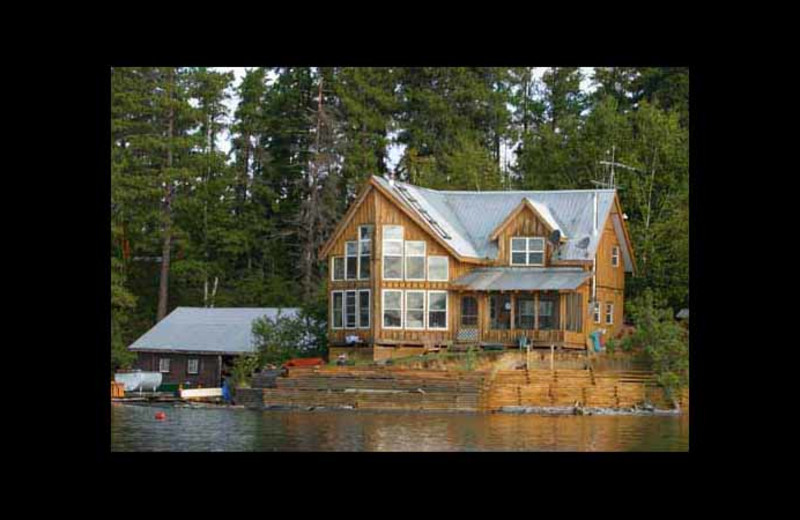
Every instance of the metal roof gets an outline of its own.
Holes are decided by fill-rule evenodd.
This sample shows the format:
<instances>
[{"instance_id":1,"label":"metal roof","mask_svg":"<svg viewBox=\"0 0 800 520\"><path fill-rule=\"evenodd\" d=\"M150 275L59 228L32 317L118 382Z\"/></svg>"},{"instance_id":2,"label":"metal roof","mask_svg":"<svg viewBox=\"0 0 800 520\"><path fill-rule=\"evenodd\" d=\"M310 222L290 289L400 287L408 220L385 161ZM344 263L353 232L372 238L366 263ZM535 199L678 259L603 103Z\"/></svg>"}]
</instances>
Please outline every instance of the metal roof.
<instances>
[{"instance_id":1,"label":"metal roof","mask_svg":"<svg viewBox=\"0 0 800 520\"><path fill-rule=\"evenodd\" d=\"M579 286L591 275L591 271L585 271L579 268L546 268L524 267L495 267L491 268L478 268L453 281L453 285L463 286L464 288L478 291L497 290L574 290Z\"/></svg>"},{"instance_id":2,"label":"metal roof","mask_svg":"<svg viewBox=\"0 0 800 520\"><path fill-rule=\"evenodd\" d=\"M254 351L252 329L253 320L265 316L274 319L280 311L282 316L295 316L300 310L296 308L208 308L178 307L132 344L128 349L135 350L152 350L175 351L247 353Z\"/></svg>"},{"instance_id":3,"label":"metal roof","mask_svg":"<svg viewBox=\"0 0 800 520\"><path fill-rule=\"evenodd\" d=\"M535 191L496 191L482 192L433 190L395 181L391 184L386 178L375 176L375 180L395 197L397 202L415 212L420 212L407 203L395 187L400 186L406 189L416 200L419 206L427 212L452 237L445 240L462 257L496 259L498 252L496 241L490 240L490 235L503 221L526 198L535 206L546 220L552 221L567 239L557 251L555 260L591 260L595 253L607 219L614 204L615 191L610 189ZM623 246L625 270L632 270L630 259ZM595 233L594 197L597 197L597 232ZM615 222L615 231L620 234L620 227ZM619 240L626 240L623 233Z\"/></svg>"}]
</instances>

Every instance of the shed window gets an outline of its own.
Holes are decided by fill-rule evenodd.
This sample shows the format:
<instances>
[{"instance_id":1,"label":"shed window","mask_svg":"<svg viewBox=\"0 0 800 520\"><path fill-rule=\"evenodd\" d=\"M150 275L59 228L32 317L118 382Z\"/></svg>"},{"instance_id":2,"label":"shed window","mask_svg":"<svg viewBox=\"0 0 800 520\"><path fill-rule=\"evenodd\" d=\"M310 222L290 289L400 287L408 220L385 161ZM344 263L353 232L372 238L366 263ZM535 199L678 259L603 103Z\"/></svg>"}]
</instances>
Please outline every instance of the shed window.
<instances>
[{"instance_id":1,"label":"shed window","mask_svg":"<svg viewBox=\"0 0 800 520\"><path fill-rule=\"evenodd\" d=\"M382 310L383 314L383 328L390 329L397 329L402 328L402 303L403 293L399 290L384 290L382 294L383 300Z\"/></svg>"},{"instance_id":2,"label":"shed window","mask_svg":"<svg viewBox=\"0 0 800 520\"><path fill-rule=\"evenodd\" d=\"M403 280L403 226L383 226L383 278L386 280Z\"/></svg>"},{"instance_id":3,"label":"shed window","mask_svg":"<svg viewBox=\"0 0 800 520\"><path fill-rule=\"evenodd\" d=\"M612 303L606 303L605 314L605 323L608 324L613 324L613 320L614 304Z\"/></svg>"},{"instance_id":4,"label":"shed window","mask_svg":"<svg viewBox=\"0 0 800 520\"><path fill-rule=\"evenodd\" d=\"M359 328L370 328L370 290L360 290L358 299L359 311Z\"/></svg>"},{"instance_id":5,"label":"shed window","mask_svg":"<svg viewBox=\"0 0 800 520\"><path fill-rule=\"evenodd\" d=\"M539 295L538 316L539 330L554 330L559 328L559 293L543 293Z\"/></svg>"},{"instance_id":6,"label":"shed window","mask_svg":"<svg viewBox=\"0 0 800 520\"><path fill-rule=\"evenodd\" d=\"M511 311L511 300L509 294L490 294L489 298L490 308L490 328L497 330L506 330L510 329Z\"/></svg>"},{"instance_id":7,"label":"shed window","mask_svg":"<svg viewBox=\"0 0 800 520\"><path fill-rule=\"evenodd\" d=\"M358 254L358 279L362 280L366 280L370 278L370 266L372 237L372 226L360 226L359 229Z\"/></svg>"},{"instance_id":8,"label":"shed window","mask_svg":"<svg viewBox=\"0 0 800 520\"><path fill-rule=\"evenodd\" d=\"M522 329L533 330L535 327L535 298L531 295L519 295L516 299L516 312L514 321L516 329Z\"/></svg>"},{"instance_id":9,"label":"shed window","mask_svg":"<svg viewBox=\"0 0 800 520\"><path fill-rule=\"evenodd\" d=\"M612 247L611 260L612 266L617 267L619 266L619 248L618 246L614 246Z\"/></svg>"},{"instance_id":10,"label":"shed window","mask_svg":"<svg viewBox=\"0 0 800 520\"><path fill-rule=\"evenodd\" d=\"M198 374L199 372L199 359L197 358L189 358L187 364L187 373L190 374Z\"/></svg>"},{"instance_id":11,"label":"shed window","mask_svg":"<svg viewBox=\"0 0 800 520\"><path fill-rule=\"evenodd\" d=\"M346 243L346 280L355 280L357 276L358 248L358 242L352 241Z\"/></svg>"},{"instance_id":12,"label":"shed window","mask_svg":"<svg viewBox=\"0 0 800 520\"><path fill-rule=\"evenodd\" d=\"M428 256L428 281L448 281L449 277L449 258L446 256Z\"/></svg>"},{"instance_id":13,"label":"shed window","mask_svg":"<svg viewBox=\"0 0 800 520\"><path fill-rule=\"evenodd\" d=\"M344 266L344 257L340 256L335 256L337 257L332 257L332 280L337 281L344 280L344 275L345 271Z\"/></svg>"},{"instance_id":14,"label":"shed window","mask_svg":"<svg viewBox=\"0 0 800 520\"><path fill-rule=\"evenodd\" d=\"M332 291L332 298L331 321L333 329L339 329L343 328L343 295L342 291Z\"/></svg>"},{"instance_id":15,"label":"shed window","mask_svg":"<svg viewBox=\"0 0 800 520\"><path fill-rule=\"evenodd\" d=\"M160 358L159 361L159 372L164 373L169 373L170 371L170 358Z\"/></svg>"},{"instance_id":16,"label":"shed window","mask_svg":"<svg viewBox=\"0 0 800 520\"><path fill-rule=\"evenodd\" d=\"M600 306L599 302L595 302L592 304L593 318L594 323L601 323L600 312Z\"/></svg>"},{"instance_id":17,"label":"shed window","mask_svg":"<svg viewBox=\"0 0 800 520\"><path fill-rule=\"evenodd\" d=\"M415 291L407 290L405 294L406 329L424 329L425 301L425 291Z\"/></svg>"},{"instance_id":18,"label":"shed window","mask_svg":"<svg viewBox=\"0 0 800 520\"><path fill-rule=\"evenodd\" d=\"M405 280L425 280L425 267L426 245L425 241L407 241L405 244Z\"/></svg>"},{"instance_id":19,"label":"shed window","mask_svg":"<svg viewBox=\"0 0 800 520\"><path fill-rule=\"evenodd\" d=\"M356 297L356 291L346 291L345 296L345 309L344 316L345 328L351 329L356 327L356 310L357 306Z\"/></svg>"},{"instance_id":20,"label":"shed window","mask_svg":"<svg viewBox=\"0 0 800 520\"><path fill-rule=\"evenodd\" d=\"M520 265L543 266L544 262L545 240L541 237L513 237L511 240L511 265Z\"/></svg>"},{"instance_id":21,"label":"shed window","mask_svg":"<svg viewBox=\"0 0 800 520\"><path fill-rule=\"evenodd\" d=\"M428 291L428 329L439 329L446 330L448 321L448 295L447 291Z\"/></svg>"}]
</instances>

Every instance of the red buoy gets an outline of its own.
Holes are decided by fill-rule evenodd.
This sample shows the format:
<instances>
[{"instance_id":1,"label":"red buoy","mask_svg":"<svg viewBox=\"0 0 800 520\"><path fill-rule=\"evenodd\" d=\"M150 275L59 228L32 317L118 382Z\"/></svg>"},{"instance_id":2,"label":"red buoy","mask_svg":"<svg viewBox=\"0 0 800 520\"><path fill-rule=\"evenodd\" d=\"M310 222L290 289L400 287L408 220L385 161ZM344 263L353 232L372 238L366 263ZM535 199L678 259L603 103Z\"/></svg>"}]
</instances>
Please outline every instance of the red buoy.
<instances>
[{"instance_id":1,"label":"red buoy","mask_svg":"<svg viewBox=\"0 0 800 520\"><path fill-rule=\"evenodd\" d=\"M163 420L166 419L166 414L163 412L157 412L155 415L155 419L159 420Z\"/></svg>"}]
</instances>

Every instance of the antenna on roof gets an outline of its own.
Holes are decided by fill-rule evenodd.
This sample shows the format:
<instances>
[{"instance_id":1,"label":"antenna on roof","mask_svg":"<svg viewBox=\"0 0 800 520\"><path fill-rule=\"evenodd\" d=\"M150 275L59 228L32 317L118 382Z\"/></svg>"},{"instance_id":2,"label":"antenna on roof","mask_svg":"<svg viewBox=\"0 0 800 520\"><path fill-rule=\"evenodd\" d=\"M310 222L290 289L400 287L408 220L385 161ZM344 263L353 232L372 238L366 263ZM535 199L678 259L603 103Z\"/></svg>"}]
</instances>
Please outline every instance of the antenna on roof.
<instances>
[{"instance_id":1,"label":"antenna on roof","mask_svg":"<svg viewBox=\"0 0 800 520\"><path fill-rule=\"evenodd\" d=\"M629 170L642 173L647 173L643 171L625 164L615 161L615 145L612 145L611 155L611 161L598 161L599 164L610 166L609 176L608 181L590 181L594 184L607 189L613 189L617 190L622 188L615 185L615 167L618 167Z\"/></svg>"}]
</instances>

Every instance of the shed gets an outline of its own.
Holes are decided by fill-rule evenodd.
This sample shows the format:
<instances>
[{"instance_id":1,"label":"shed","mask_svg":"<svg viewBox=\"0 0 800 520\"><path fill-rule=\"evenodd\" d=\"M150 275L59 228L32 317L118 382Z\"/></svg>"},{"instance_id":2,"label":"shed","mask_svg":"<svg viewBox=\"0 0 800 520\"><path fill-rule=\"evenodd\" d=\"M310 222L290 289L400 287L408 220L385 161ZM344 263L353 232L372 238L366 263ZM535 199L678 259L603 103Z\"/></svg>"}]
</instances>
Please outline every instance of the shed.
<instances>
[{"instance_id":1,"label":"shed","mask_svg":"<svg viewBox=\"0 0 800 520\"><path fill-rule=\"evenodd\" d=\"M210 308L178 307L129 346L130 350L137 353L136 367L144 370L161 372L164 384L186 384L192 386L216 387L220 385L222 375L232 364L235 357L255 352L255 339L252 333L253 321L262 317L275 318L279 315L294 317L300 312L298 308Z\"/></svg>"}]
</instances>

